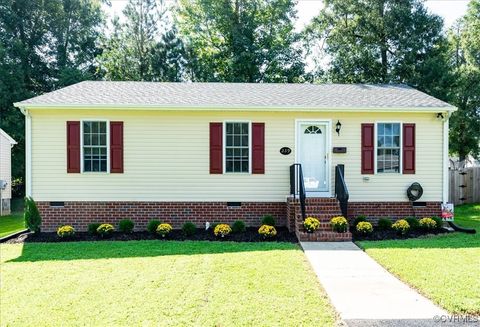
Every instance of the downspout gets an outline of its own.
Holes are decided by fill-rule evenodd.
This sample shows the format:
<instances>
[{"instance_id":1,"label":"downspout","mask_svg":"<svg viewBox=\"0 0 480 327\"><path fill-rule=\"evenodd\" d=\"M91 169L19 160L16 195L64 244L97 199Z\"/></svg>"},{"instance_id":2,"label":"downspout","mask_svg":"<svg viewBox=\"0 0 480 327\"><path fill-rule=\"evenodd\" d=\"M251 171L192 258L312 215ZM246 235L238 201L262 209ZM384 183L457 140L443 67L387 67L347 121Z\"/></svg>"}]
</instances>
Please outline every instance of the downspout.
<instances>
[{"instance_id":1,"label":"downspout","mask_svg":"<svg viewBox=\"0 0 480 327\"><path fill-rule=\"evenodd\" d=\"M451 116L451 112L445 113L446 117L443 121L443 184L443 192L442 199L443 203L447 203L449 199L449 117Z\"/></svg>"},{"instance_id":2,"label":"downspout","mask_svg":"<svg viewBox=\"0 0 480 327\"><path fill-rule=\"evenodd\" d=\"M32 196L32 150L31 143L32 145L31 120L31 116L29 111L23 107L19 108L25 117L25 170L26 168L25 174L25 178L26 196Z\"/></svg>"}]
</instances>

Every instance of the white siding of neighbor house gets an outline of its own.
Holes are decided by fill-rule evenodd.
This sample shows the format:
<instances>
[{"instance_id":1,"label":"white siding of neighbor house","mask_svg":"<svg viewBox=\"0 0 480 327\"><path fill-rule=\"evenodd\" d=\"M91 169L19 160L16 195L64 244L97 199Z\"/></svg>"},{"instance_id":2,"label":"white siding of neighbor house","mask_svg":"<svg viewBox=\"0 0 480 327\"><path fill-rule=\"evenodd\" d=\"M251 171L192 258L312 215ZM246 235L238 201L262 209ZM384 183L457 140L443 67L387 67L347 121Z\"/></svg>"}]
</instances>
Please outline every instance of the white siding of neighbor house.
<instances>
[{"instance_id":1,"label":"white siding of neighbor house","mask_svg":"<svg viewBox=\"0 0 480 327\"><path fill-rule=\"evenodd\" d=\"M32 122L32 196L39 201L284 201L289 194L289 166L295 162L295 129L296 119L332 121L332 146L347 146L347 154L332 154L331 178L333 189L334 165L341 163L345 164L346 181L350 194L350 201L406 201L405 189L413 182L420 182L424 189L423 201L442 201L442 122L437 119L435 113L344 113L336 112L318 113L282 112L200 111L149 111L105 110L31 110ZM124 122L124 174L93 173L66 174L66 120L89 120L104 119ZM265 122L265 175L233 174L209 175L209 123L236 119L257 122ZM416 123L416 175L388 174L360 175L361 155L361 122L392 121ZM279 153L281 147L292 147L292 154L286 156ZM339 119L342 125L340 136L335 132L335 124ZM364 176L369 177L369 181L364 181Z\"/></svg>"},{"instance_id":2,"label":"white siding of neighbor house","mask_svg":"<svg viewBox=\"0 0 480 327\"><path fill-rule=\"evenodd\" d=\"M6 189L2 191L2 199L11 199L11 145L10 140L1 133L0 134L0 180L4 180L8 182Z\"/></svg>"}]
</instances>

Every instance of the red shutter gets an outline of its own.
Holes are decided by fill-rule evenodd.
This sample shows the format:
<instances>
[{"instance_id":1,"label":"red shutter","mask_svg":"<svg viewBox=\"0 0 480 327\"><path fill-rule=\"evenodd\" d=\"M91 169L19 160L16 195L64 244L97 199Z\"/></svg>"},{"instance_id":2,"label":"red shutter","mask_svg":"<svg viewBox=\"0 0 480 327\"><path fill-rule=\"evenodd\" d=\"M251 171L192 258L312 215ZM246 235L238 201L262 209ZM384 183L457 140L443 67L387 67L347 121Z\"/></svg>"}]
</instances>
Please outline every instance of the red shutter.
<instances>
[{"instance_id":1,"label":"red shutter","mask_svg":"<svg viewBox=\"0 0 480 327\"><path fill-rule=\"evenodd\" d=\"M124 173L123 158L123 122L110 122L110 173Z\"/></svg>"},{"instance_id":2,"label":"red shutter","mask_svg":"<svg viewBox=\"0 0 480 327\"><path fill-rule=\"evenodd\" d=\"M403 149L402 153L403 161L403 174L415 174L415 124L403 124Z\"/></svg>"},{"instance_id":3,"label":"red shutter","mask_svg":"<svg viewBox=\"0 0 480 327\"><path fill-rule=\"evenodd\" d=\"M67 173L80 173L80 121L67 121Z\"/></svg>"},{"instance_id":4,"label":"red shutter","mask_svg":"<svg viewBox=\"0 0 480 327\"><path fill-rule=\"evenodd\" d=\"M361 147L362 145L361 154L361 174L374 174L374 141L375 143L374 136L374 124L369 123L361 124Z\"/></svg>"},{"instance_id":5,"label":"red shutter","mask_svg":"<svg viewBox=\"0 0 480 327\"><path fill-rule=\"evenodd\" d=\"M265 123L252 123L252 174L264 174L265 172Z\"/></svg>"},{"instance_id":6,"label":"red shutter","mask_svg":"<svg viewBox=\"0 0 480 327\"><path fill-rule=\"evenodd\" d=\"M210 174L223 174L223 148L222 144L223 136L223 123L216 123L212 122L210 125Z\"/></svg>"}]
</instances>

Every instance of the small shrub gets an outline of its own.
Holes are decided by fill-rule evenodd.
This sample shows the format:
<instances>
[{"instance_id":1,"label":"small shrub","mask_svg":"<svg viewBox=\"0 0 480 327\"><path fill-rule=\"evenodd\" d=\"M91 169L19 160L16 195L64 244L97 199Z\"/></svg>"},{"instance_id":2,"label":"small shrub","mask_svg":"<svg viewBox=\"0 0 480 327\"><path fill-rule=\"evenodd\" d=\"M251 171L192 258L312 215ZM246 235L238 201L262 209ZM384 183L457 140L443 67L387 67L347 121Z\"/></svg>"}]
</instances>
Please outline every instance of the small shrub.
<instances>
[{"instance_id":1,"label":"small shrub","mask_svg":"<svg viewBox=\"0 0 480 327\"><path fill-rule=\"evenodd\" d=\"M408 223L405 219L400 219L393 224L392 227L395 231L403 235L407 233L410 229L410 225Z\"/></svg>"},{"instance_id":2,"label":"small shrub","mask_svg":"<svg viewBox=\"0 0 480 327\"><path fill-rule=\"evenodd\" d=\"M356 231L361 234L369 234L373 232L373 227L371 223L369 222L359 222L356 226Z\"/></svg>"},{"instance_id":3,"label":"small shrub","mask_svg":"<svg viewBox=\"0 0 480 327\"><path fill-rule=\"evenodd\" d=\"M264 239L268 238L272 238L276 236L277 234L277 232L274 226L264 224L259 228L258 232Z\"/></svg>"},{"instance_id":4,"label":"small shrub","mask_svg":"<svg viewBox=\"0 0 480 327\"><path fill-rule=\"evenodd\" d=\"M275 220L272 215L265 215L262 217L261 224L264 225L275 226Z\"/></svg>"},{"instance_id":5,"label":"small shrub","mask_svg":"<svg viewBox=\"0 0 480 327\"><path fill-rule=\"evenodd\" d=\"M75 233L75 228L69 225L63 225L65 226L60 226L57 230L57 234L59 237L64 239L73 237Z\"/></svg>"},{"instance_id":6,"label":"small shrub","mask_svg":"<svg viewBox=\"0 0 480 327\"><path fill-rule=\"evenodd\" d=\"M114 226L110 224L101 224L97 229L97 234L103 237L107 237L114 233Z\"/></svg>"},{"instance_id":7,"label":"small shrub","mask_svg":"<svg viewBox=\"0 0 480 327\"><path fill-rule=\"evenodd\" d=\"M356 217L353 222L353 226L355 227L359 222L363 222L367 221L366 219L367 217L363 215L360 215Z\"/></svg>"},{"instance_id":8,"label":"small shrub","mask_svg":"<svg viewBox=\"0 0 480 327\"><path fill-rule=\"evenodd\" d=\"M419 225L423 230L430 231L435 230L437 227L435 220L431 219L433 218L426 217L419 220Z\"/></svg>"},{"instance_id":9,"label":"small shrub","mask_svg":"<svg viewBox=\"0 0 480 327\"><path fill-rule=\"evenodd\" d=\"M241 233L246 231L246 226L245 222L241 220L236 220L232 225L232 231L235 233Z\"/></svg>"},{"instance_id":10,"label":"small shrub","mask_svg":"<svg viewBox=\"0 0 480 327\"><path fill-rule=\"evenodd\" d=\"M41 220L41 216L39 211L33 199L29 196L25 197L25 209L24 213L25 227L29 229L31 231L35 233L39 233L40 232Z\"/></svg>"},{"instance_id":11,"label":"small shrub","mask_svg":"<svg viewBox=\"0 0 480 327\"><path fill-rule=\"evenodd\" d=\"M223 238L224 237L228 235L232 232L232 230L228 224L219 224L215 227L214 232L215 236L219 236Z\"/></svg>"},{"instance_id":12,"label":"small shrub","mask_svg":"<svg viewBox=\"0 0 480 327\"><path fill-rule=\"evenodd\" d=\"M338 216L331 219L330 222L333 230L340 233L346 232L348 227L348 222L346 218L342 216Z\"/></svg>"},{"instance_id":13,"label":"small shrub","mask_svg":"<svg viewBox=\"0 0 480 327\"><path fill-rule=\"evenodd\" d=\"M196 226L194 223L190 222L185 222L182 226L182 230L184 234L184 235L189 236L193 236L196 232Z\"/></svg>"},{"instance_id":14,"label":"small shrub","mask_svg":"<svg viewBox=\"0 0 480 327\"><path fill-rule=\"evenodd\" d=\"M158 227L161 223L159 220L150 220L147 225L147 231L153 234L157 232L156 231Z\"/></svg>"},{"instance_id":15,"label":"small shrub","mask_svg":"<svg viewBox=\"0 0 480 327\"><path fill-rule=\"evenodd\" d=\"M100 223L90 223L87 228L88 233L93 234L91 235L96 235L97 233L97 231L98 227L102 224Z\"/></svg>"},{"instance_id":16,"label":"small shrub","mask_svg":"<svg viewBox=\"0 0 480 327\"><path fill-rule=\"evenodd\" d=\"M128 219L124 219L119 222L119 230L124 233L130 233L133 231L134 227L134 223L132 220Z\"/></svg>"},{"instance_id":17,"label":"small shrub","mask_svg":"<svg viewBox=\"0 0 480 327\"><path fill-rule=\"evenodd\" d=\"M171 225L167 223L163 223L157 226L156 233L160 235L164 238L170 233L173 229Z\"/></svg>"},{"instance_id":18,"label":"small shrub","mask_svg":"<svg viewBox=\"0 0 480 327\"><path fill-rule=\"evenodd\" d=\"M392 224L393 224L391 220L387 218L380 218L378 221L378 229L381 230L390 230L392 228Z\"/></svg>"},{"instance_id":19,"label":"small shrub","mask_svg":"<svg viewBox=\"0 0 480 327\"><path fill-rule=\"evenodd\" d=\"M441 217L432 217L432 218L436 223L436 229L441 229L443 227L443 223L444 223Z\"/></svg>"},{"instance_id":20,"label":"small shrub","mask_svg":"<svg viewBox=\"0 0 480 327\"><path fill-rule=\"evenodd\" d=\"M319 229L320 227L320 223L318 219L313 217L307 217L304 222L304 227L307 231L311 233Z\"/></svg>"},{"instance_id":21,"label":"small shrub","mask_svg":"<svg viewBox=\"0 0 480 327\"><path fill-rule=\"evenodd\" d=\"M419 221L414 217L408 217L404 219L408 222L408 223L411 229L414 230L418 229L419 227Z\"/></svg>"}]
</instances>

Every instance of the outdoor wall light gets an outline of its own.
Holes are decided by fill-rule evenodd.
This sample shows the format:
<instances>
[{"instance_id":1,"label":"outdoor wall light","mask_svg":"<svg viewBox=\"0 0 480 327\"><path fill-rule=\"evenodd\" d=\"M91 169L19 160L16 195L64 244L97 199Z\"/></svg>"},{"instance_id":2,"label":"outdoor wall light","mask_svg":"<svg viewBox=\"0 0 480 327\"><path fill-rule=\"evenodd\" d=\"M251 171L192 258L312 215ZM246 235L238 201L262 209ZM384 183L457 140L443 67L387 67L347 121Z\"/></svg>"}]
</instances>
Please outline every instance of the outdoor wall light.
<instances>
[{"instance_id":1,"label":"outdoor wall light","mask_svg":"<svg viewBox=\"0 0 480 327\"><path fill-rule=\"evenodd\" d=\"M341 124L339 120L338 120L336 124L336 131L339 136L340 134L340 132L342 124Z\"/></svg>"},{"instance_id":2,"label":"outdoor wall light","mask_svg":"<svg viewBox=\"0 0 480 327\"><path fill-rule=\"evenodd\" d=\"M444 118L444 117L443 113L437 113L437 119L439 119L443 120Z\"/></svg>"}]
</instances>

